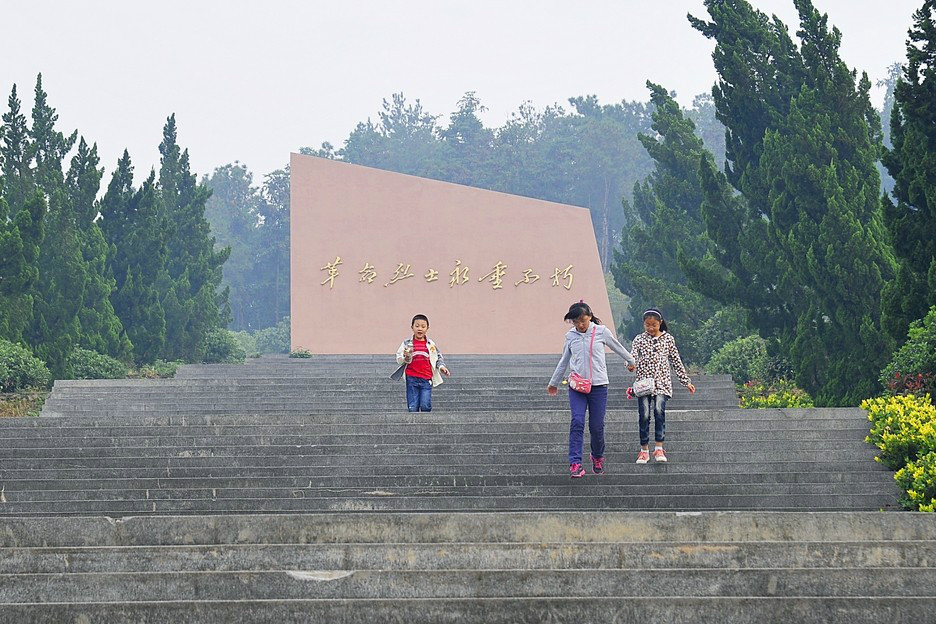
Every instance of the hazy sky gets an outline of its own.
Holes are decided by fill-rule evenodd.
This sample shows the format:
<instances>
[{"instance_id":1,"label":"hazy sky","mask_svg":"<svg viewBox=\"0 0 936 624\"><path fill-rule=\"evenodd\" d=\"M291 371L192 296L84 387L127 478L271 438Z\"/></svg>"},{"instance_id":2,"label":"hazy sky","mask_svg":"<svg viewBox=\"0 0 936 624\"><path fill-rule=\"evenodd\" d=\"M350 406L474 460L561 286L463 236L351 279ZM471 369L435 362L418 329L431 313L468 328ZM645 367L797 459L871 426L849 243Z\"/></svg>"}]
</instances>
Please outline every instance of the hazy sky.
<instances>
[{"instance_id":1,"label":"hazy sky","mask_svg":"<svg viewBox=\"0 0 936 624\"><path fill-rule=\"evenodd\" d=\"M145 3L138 0L0 0L4 26L0 35L0 110L7 112L6 99L14 82L28 113L37 73L41 72L49 100L60 115L59 130L76 130L98 146L108 181L123 148L129 149L139 182L158 161L157 150L166 116L176 112L181 146L189 148L194 172L202 175L236 159L248 166L260 182L263 174L286 165L291 151L328 141L339 147L358 122L376 117L383 101L399 91L445 121L465 91L474 91L488 110L482 115L487 126L501 126L525 100L539 109L575 96L595 94L601 103L648 99L644 83L648 78L676 92L684 105L696 94L709 91L716 78L710 56L714 45L689 26L686 14L707 17L702 0L495 0L336 0L326 1L163 0ZM849 66L868 72L873 82L885 76L888 65L905 59L905 42L912 15L924 0L813 0L843 33L842 55ZM757 9L778 15L794 31L797 23L793 0L752 0Z\"/></svg>"}]
</instances>

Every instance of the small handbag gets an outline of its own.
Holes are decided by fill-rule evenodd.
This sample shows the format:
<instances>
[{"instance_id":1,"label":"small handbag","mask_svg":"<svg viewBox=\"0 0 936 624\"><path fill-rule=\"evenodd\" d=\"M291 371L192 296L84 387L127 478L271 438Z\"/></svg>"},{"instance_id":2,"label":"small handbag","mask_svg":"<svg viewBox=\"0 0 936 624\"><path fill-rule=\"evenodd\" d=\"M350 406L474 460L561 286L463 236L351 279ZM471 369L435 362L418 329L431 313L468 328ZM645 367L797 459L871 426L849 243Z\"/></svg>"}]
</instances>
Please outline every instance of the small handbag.
<instances>
[{"instance_id":1,"label":"small handbag","mask_svg":"<svg viewBox=\"0 0 936 624\"><path fill-rule=\"evenodd\" d=\"M590 346L589 353L590 368L589 377L586 379L574 372L571 373L569 377L569 387L574 390L580 393L586 394L590 393L592 386L593 361L592 359L593 347L596 329L596 326L593 330Z\"/></svg>"},{"instance_id":2,"label":"small handbag","mask_svg":"<svg viewBox=\"0 0 936 624\"><path fill-rule=\"evenodd\" d=\"M635 396L640 397L651 395L655 393L655 380L651 377L649 378L643 378L636 381L633 385L633 392Z\"/></svg>"}]
</instances>

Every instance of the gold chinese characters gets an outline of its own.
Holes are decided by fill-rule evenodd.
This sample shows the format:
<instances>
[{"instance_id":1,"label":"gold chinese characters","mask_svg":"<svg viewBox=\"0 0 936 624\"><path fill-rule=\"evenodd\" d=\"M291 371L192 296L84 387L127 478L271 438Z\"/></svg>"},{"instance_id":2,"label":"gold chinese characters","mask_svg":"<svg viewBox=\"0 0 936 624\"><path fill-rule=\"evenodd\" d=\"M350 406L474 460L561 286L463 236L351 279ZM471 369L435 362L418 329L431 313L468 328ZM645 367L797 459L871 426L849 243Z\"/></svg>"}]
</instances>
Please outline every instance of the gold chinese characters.
<instances>
[{"instance_id":1,"label":"gold chinese characters","mask_svg":"<svg viewBox=\"0 0 936 624\"><path fill-rule=\"evenodd\" d=\"M477 283L487 282L493 290L501 290L508 275L508 265L499 259L489 272L477 279ZM569 264L563 268L554 266L550 278L551 287L561 287L570 291L574 278L574 264ZM463 263L461 259L455 259L454 267L449 273L449 288L466 285L470 280L469 275L470 267ZM333 289L336 281L340 276L340 266L344 264L340 256L336 256L333 262L327 262L319 269L326 272L326 278L320 282L321 287L327 285L329 289ZM399 262L393 272L388 282L384 283L384 287L389 287L401 281L416 276L410 263ZM378 275L378 268L366 260L358 272L360 284L367 285L374 283ZM534 284L541 279L531 266L514 272L520 278L512 284L516 287ZM439 281L440 272L430 266L423 275L426 284Z\"/></svg>"}]
</instances>

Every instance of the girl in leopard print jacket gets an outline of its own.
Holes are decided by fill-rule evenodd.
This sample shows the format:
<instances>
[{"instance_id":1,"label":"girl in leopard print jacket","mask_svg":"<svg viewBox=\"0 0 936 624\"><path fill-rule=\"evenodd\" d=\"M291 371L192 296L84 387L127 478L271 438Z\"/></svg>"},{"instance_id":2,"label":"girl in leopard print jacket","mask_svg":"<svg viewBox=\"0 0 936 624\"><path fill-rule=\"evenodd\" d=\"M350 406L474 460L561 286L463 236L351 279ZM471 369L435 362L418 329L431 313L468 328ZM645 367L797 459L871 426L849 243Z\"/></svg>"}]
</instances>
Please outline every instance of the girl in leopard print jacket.
<instances>
[{"instance_id":1,"label":"girl in leopard print jacket","mask_svg":"<svg viewBox=\"0 0 936 624\"><path fill-rule=\"evenodd\" d=\"M643 318L645 331L634 338L631 351L636 361L635 379L653 378L655 388L652 394L638 398L640 449L636 463L645 464L650 460L649 443L649 425L651 410L654 418L655 448L652 458L658 462L667 462L663 446L665 435L665 406L668 399L672 397L671 365L681 383L693 394L695 390L682 362L673 336L667 332L668 327L659 310L652 308L645 311Z\"/></svg>"}]
</instances>

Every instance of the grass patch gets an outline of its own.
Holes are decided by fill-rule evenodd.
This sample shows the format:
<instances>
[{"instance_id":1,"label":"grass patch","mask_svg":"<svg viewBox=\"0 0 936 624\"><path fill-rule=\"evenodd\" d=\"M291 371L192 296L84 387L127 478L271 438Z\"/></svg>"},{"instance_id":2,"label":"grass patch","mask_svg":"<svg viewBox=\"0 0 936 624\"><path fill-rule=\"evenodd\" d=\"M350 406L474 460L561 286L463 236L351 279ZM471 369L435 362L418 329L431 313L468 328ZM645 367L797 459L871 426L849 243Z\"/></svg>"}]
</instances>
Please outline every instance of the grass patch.
<instances>
[{"instance_id":1,"label":"grass patch","mask_svg":"<svg viewBox=\"0 0 936 624\"><path fill-rule=\"evenodd\" d=\"M9 393L0 393L0 418L9 418L38 417L44 403L49 395L49 391L29 390Z\"/></svg>"}]
</instances>

